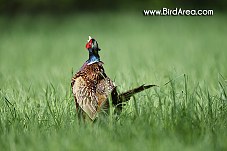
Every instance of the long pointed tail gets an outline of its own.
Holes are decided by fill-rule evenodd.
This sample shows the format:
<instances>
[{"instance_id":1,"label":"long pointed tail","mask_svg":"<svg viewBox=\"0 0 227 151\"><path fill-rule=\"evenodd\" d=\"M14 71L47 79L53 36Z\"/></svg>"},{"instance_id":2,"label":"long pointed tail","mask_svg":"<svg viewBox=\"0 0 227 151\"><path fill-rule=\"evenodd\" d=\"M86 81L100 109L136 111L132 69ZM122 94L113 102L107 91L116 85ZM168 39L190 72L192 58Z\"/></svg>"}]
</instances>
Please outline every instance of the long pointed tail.
<instances>
[{"instance_id":1,"label":"long pointed tail","mask_svg":"<svg viewBox=\"0 0 227 151\"><path fill-rule=\"evenodd\" d=\"M117 93L116 86L113 90L111 95L112 95L113 104L116 105L120 103L126 102L130 100L130 97L137 93L138 93L144 90L148 89L152 87L153 87L158 85L144 85L144 84L136 88L132 89L120 94Z\"/></svg>"},{"instance_id":2,"label":"long pointed tail","mask_svg":"<svg viewBox=\"0 0 227 151\"><path fill-rule=\"evenodd\" d=\"M132 95L133 97L133 95L142 91L150 88L155 86L157 85L142 85L138 87L133 89L129 90L126 92L119 94L119 99L122 101L120 102L125 102L129 100Z\"/></svg>"}]
</instances>

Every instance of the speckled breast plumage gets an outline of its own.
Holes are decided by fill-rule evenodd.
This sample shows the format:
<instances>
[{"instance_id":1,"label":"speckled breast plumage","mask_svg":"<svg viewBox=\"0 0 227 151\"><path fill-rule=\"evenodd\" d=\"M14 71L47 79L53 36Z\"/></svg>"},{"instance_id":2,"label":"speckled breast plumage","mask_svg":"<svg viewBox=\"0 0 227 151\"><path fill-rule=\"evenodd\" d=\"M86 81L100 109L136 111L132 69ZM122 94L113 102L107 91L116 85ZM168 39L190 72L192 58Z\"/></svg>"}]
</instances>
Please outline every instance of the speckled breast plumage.
<instances>
[{"instance_id":1,"label":"speckled breast plumage","mask_svg":"<svg viewBox=\"0 0 227 151\"><path fill-rule=\"evenodd\" d=\"M84 64L82 68L75 75L72 79L72 84L71 82L73 92L76 102L77 106L79 106L86 112L89 117L93 120L96 118L97 114L101 109L105 109L108 105L107 99L109 95L114 88L115 86L113 82L105 73L103 66L103 62L100 62L102 61L91 64Z\"/></svg>"}]
</instances>

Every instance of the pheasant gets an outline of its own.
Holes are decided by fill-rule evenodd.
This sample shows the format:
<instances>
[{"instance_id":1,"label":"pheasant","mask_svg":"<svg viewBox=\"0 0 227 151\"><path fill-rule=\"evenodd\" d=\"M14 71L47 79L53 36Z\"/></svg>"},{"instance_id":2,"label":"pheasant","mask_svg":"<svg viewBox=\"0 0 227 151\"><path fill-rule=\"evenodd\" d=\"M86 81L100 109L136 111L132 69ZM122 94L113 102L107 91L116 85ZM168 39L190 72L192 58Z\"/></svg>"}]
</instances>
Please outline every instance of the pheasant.
<instances>
[{"instance_id":1,"label":"pheasant","mask_svg":"<svg viewBox=\"0 0 227 151\"><path fill-rule=\"evenodd\" d=\"M144 90L152 87L156 85L142 85L136 88L120 94L117 92L117 88L112 80L107 76L103 67L104 63L100 60L99 51L101 50L98 45L97 41L89 36L89 39L86 45L86 49L88 50L89 54L89 58L83 65L80 69L72 78L71 84L72 90L75 100L77 112L83 113L83 115L87 115L93 122L97 117L99 112L103 109L109 109L109 103L108 98L111 97L113 106L121 109L123 107L120 104L129 100L131 96Z\"/></svg>"}]
</instances>

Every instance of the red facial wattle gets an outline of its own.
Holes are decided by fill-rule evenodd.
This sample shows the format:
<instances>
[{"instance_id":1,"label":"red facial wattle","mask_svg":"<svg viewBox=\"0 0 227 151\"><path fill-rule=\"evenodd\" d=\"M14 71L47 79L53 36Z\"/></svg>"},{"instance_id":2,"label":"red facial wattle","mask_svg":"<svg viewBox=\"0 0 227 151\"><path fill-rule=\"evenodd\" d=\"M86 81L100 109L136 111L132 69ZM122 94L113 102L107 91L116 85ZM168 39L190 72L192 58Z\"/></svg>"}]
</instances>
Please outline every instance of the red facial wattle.
<instances>
[{"instance_id":1,"label":"red facial wattle","mask_svg":"<svg viewBox=\"0 0 227 151\"><path fill-rule=\"evenodd\" d=\"M92 48L92 40L90 40L86 45L86 47L87 49Z\"/></svg>"}]
</instances>

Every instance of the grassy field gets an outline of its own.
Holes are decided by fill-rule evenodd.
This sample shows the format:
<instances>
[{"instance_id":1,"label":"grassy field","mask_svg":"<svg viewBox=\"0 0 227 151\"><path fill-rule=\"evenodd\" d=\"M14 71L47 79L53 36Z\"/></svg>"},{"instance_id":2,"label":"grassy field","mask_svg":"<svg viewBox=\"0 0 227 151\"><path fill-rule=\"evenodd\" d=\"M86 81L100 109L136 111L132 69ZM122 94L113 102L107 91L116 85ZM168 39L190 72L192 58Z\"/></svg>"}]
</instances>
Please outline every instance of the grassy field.
<instances>
[{"instance_id":1,"label":"grassy field","mask_svg":"<svg viewBox=\"0 0 227 151\"><path fill-rule=\"evenodd\" d=\"M226 16L221 14L210 17L146 17L142 14L106 14L78 14L62 16L41 15L35 16L22 15L12 18L0 16L0 151L25 151L43 150L50 151L77 150L81 151L86 150L112 151L141 150L169 151L174 150L198 151L203 150L209 151L214 150L222 151L227 150L227 80L227 71L226 67L227 61L227 39ZM108 76L112 78L122 91L144 84L157 84L159 87L148 90L137 95L127 104L118 120L112 116L99 120L94 124L78 124L75 107L71 93L70 85L72 74L80 68L89 55L84 47L89 34L99 42L101 59L105 63L104 67Z\"/></svg>"}]
</instances>

